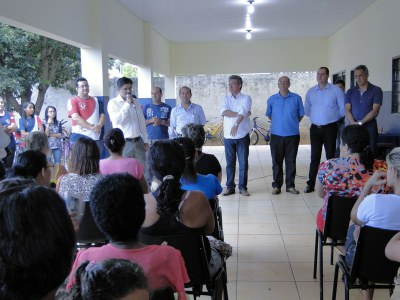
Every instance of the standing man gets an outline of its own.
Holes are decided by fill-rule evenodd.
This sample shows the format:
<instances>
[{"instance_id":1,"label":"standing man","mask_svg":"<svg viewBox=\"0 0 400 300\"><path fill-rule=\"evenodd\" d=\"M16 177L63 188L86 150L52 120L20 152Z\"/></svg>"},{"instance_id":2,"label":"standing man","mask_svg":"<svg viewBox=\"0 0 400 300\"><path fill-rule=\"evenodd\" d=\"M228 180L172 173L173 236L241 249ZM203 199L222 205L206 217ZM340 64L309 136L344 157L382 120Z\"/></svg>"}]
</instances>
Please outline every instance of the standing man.
<instances>
[{"instance_id":1,"label":"standing man","mask_svg":"<svg viewBox=\"0 0 400 300\"><path fill-rule=\"evenodd\" d=\"M357 85L354 87L348 90L345 96L345 104L346 114L350 125L351 124L358 124L364 126L368 130L370 137L370 147L373 153L375 154L377 146L378 132L376 117L378 116L381 105L382 105L383 93L381 88L372 84L368 80L369 72L367 67L364 65L360 65L355 68L355 78Z\"/></svg>"},{"instance_id":2,"label":"standing man","mask_svg":"<svg viewBox=\"0 0 400 300\"><path fill-rule=\"evenodd\" d=\"M152 97L152 103L145 105L143 112L150 145L154 143L155 141L169 138L168 132L169 122L171 111L171 107L165 103L161 102L162 96L162 90L159 86L154 86L151 93Z\"/></svg>"},{"instance_id":3,"label":"standing man","mask_svg":"<svg viewBox=\"0 0 400 300\"><path fill-rule=\"evenodd\" d=\"M309 117L312 124L310 128L311 156L311 160L309 170L309 175L306 188L303 192L308 193L314 191L314 187L322 152L322 145L325 149L326 159L332 159L335 155L337 128L337 123L344 115L344 94L342 90L336 86L328 82L329 74L329 69L326 67L320 67L317 72L317 85L309 89L306 95L305 106L305 115Z\"/></svg>"},{"instance_id":4,"label":"standing man","mask_svg":"<svg viewBox=\"0 0 400 300\"><path fill-rule=\"evenodd\" d=\"M292 194L299 194L299 192L295 187L296 163L298 148L300 140L299 123L304 115L304 109L301 97L298 95L289 91L290 83L290 79L286 76L281 76L278 80L279 93L273 95L268 99L267 104L266 116L271 120L271 138L270 145L272 160L273 179L272 188L273 186L272 194L276 195L281 193L281 187L283 184L283 161L285 158L286 179L285 177L286 191Z\"/></svg>"},{"instance_id":5,"label":"standing man","mask_svg":"<svg viewBox=\"0 0 400 300\"><path fill-rule=\"evenodd\" d=\"M128 157L132 157L138 159L143 166L145 166L145 152L148 148L148 139L144 117L141 109L141 105L136 96L132 95L132 80L126 77L118 78L117 85L119 95L117 97L110 100L108 104L108 112L113 128L117 128L121 129L124 135L126 142L123 153L123 156Z\"/></svg>"},{"instance_id":6,"label":"standing man","mask_svg":"<svg viewBox=\"0 0 400 300\"><path fill-rule=\"evenodd\" d=\"M104 125L105 118L103 102L99 101L96 97L92 97L88 94L90 90L88 82L84 77L78 77L75 82L77 93L78 95L68 100L68 115L72 120L72 132L70 138L72 143L83 137L88 137L96 141L101 155L104 148L103 141L100 139L101 131Z\"/></svg>"},{"instance_id":7,"label":"standing man","mask_svg":"<svg viewBox=\"0 0 400 300\"><path fill-rule=\"evenodd\" d=\"M250 96L241 93L242 86L243 82L241 77L237 75L231 75L229 78L229 87L230 95L225 96L222 101L221 115L224 117L224 140L226 163L227 182L223 195L227 196L235 193L235 188L236 186L234 181L236 165L236 157L239 162L239 191L244 196L248 196L250 195L247 189L248 173L248 161L250 140L249 133L251 129L249 116L251 110L252 100Z\"/></svg>"},{"instance_id":8,"label":"standing man","mask_svg":"<svg viewBox=\"0 0 400 300\"><path fill-rule=\"evenodd\" d=\"M174 133L177 137L182 135L181 129L186 125L191 123L196 124L205 125L206 121L205 115L202 106L195 104L191 102L192 93L190 88L186 86L182 86L179 91L179 95L181 99L181 103L172 109L171 115L170 124L173 128Z\"/></svg>"}]
</instances>

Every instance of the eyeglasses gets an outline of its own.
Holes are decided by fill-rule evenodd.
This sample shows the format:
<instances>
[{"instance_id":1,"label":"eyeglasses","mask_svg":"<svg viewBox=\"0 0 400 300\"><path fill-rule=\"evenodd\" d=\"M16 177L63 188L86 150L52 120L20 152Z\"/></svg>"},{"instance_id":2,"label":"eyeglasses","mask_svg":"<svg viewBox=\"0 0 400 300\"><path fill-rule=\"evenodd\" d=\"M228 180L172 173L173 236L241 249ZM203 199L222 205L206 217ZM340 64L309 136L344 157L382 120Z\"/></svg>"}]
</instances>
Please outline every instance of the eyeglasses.
<instances>
[{"instance_id":1,"label":"eyeglasses","mask_svg":"<svg viewBox=\"0 0 400 300\"><path fill-rule=\"evenodd\" d=\"M278 81L278 84L289 84L289 82L285 81Z\"/></svg>"},{"instance_id":2,"label":"eyeglasses","mask_svg":"<svg viewBox=\"0 0 400 300\"><path fill-rule=\"evenodd\" d=\"M77 87L80 88L85 88L83 87L89 88L89 85L87 84L85 85L81 85Z\"/></svg>"},{"instance_id":3,"label":"eyeglasses","mask_svg":"<svg viewBox=\"0 0 400 300\"><path fill-rule=\"evenodd\" d=\"M49 110L48 113L54 113L57 112L53 110Z\"/></svg>"}]
</instances>

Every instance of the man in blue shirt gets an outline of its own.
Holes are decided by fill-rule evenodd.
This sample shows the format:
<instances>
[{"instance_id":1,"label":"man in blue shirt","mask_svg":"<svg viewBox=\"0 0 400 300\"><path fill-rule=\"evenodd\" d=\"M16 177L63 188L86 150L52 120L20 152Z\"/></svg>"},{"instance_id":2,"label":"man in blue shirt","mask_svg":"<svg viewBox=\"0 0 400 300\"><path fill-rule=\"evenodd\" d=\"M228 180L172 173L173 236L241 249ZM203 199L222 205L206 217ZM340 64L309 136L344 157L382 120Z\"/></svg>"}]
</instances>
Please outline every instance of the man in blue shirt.
<instances>
[{"instance_id":1,"label":"man in blue shirt","mask_svg":"<svg viewBox=\"0 0 400 300\"><path fill-rule=\"evenodd\" d=\"M162 90L159 86L154 86L151 93L152 99L152 103L145 105L143 109L144 118L145 118L146 129L148 134L149 144L153 144L155 141L169 138L168 131L170 115L171 111L171 107L161 101L162 97Z\"/></svg>"},{"instance_id":2,"label":"man in blue shirt","mask_svg":"<svg viewBox=\"0 0 400 300\"><path fill-rule=\"evenodd\" d=\"M372 84L368 80L369 72L367 67L364 65L360 65L355 68L355 79L358 85L348 90L345 96L345 103L346 115L350 124L358 124L364 126L368 130L370 137L370 147L373 153L375 153L377 146L378 132L376 118L379 113L380 108L382 104L383 94L382 89Z\"/></svg>"},{"instance_id":3,"label":"man in blue shirt","mask_svg":"<svg viewBox=\"0 0 400 300\"><path fill-rule=\"evenodd\" d=\"M205 115L202 106L191 102L192 93L190 88L186 86L182 86L179 91L179 95L181 99L181 103L172 109L171 113L170 124L174 131L174 136L181 136L182 134L181 128L186 125L192 123L194 124L205 125L206 121Z\"/></svg>"},{"instance_id":4,"label":"man in blue shirt","mask_svg":"<svg viewBox=\"0 0 400 300\"><path fill-rule=\"evenodd\" d=\"M285 177L286 191L293 194L299 194L299 192L295 187L296 164L296 160L300 138L299 127L299 123L304 115L304 109L301 97L298 95L289 91L290 83L290 79L286 76L282 76L278 80L279 93L273 95L268 99L267 104L266 116L271 120L271 137L270 146L272 159L273 181L272 185L273 189L272 194L276 195L281 193L281 187L283 184L283 161L285 158L286 179Z\"/></svg>"},{"instance_id":5,"label":"man in blue shirt","mask_svg":"<svg viewBox=\"0 0 400 300\"><path fill-rule=\"evenodd\" d=\"M338 120L342 118L345 114L344 109L344 94L342 90L336 86L328 82L329 74L329 69L326 67L320 67L317 72L317 85L309 89L306 95L305 106L305 115L309 117L312 124L310 128L311 156L311 160L309 170L309 175L306 188L303 192L308 193L314 191L314 187L322 152L323 145L325 149L326 159L334 158L336 146L337 124Z\"/></svg>"}]
</instances>

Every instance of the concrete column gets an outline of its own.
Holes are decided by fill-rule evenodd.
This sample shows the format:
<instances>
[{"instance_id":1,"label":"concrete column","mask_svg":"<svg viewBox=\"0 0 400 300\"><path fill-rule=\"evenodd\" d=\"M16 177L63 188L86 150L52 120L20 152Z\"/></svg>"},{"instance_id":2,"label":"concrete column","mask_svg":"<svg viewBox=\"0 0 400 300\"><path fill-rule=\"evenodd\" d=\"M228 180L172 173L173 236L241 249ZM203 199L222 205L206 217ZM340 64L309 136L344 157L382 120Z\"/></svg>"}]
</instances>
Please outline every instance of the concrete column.
<instances>
[{"instance_id":1,"label":"concrete column","mask_svg":"<svg viewBox=\"0 0 400 300\"><path fill-rule=\"evenodd\" d=\"M109 94L108 66L108 55L101 49L97 49L92 48L88 49L81 49L81 56L82 76L88 80L90 87L90 95L97 96L108 96Z\"/></svg>"},{"instance_id":2,"label":"concrete column","mask_svg":"<svg viewBox=\"0 0 400 300\"><path fill-rule=\"evenodd\" d=\"M166 103L172 107L175 107L176 105L176 91L175 76L168 76L164 77L164 93L165 103Z\"/></svg>"},{"instance_id":3,"label":"concrete column","mask_svg":"<svg viewBox=\"0 0 400 300\"><path fill-rule=\"evenodd\" d=\"M153 84L152 68L148 67L138 67L138 98L142 99L146 99L151 98L151 88Z\"/></svg>"}]
</instances>

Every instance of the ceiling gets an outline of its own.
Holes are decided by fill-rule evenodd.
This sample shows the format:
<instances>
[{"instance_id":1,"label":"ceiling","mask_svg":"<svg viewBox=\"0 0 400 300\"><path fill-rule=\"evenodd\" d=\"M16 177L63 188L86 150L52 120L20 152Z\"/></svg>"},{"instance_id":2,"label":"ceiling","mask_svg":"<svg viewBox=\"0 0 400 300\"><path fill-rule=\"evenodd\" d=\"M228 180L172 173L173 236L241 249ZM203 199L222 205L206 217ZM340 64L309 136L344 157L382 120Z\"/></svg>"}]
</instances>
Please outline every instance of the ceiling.
<instances>
[{"instance_id":1,"label":"ceiling","mask_svg":"<svg viewBox=\"0 0 400 300\"><path fill-rule=\"evenodd\" d=\"M246 9L248 4L246 0L119 0L120 3L141 19L152 24L152 28L171 42L197 42L245 40ZM252 34L252 39L260 40L271 39L302 38L328 37L377 0L254 0L255 13L251 14Z\"/></svg>"}]
</instances>

